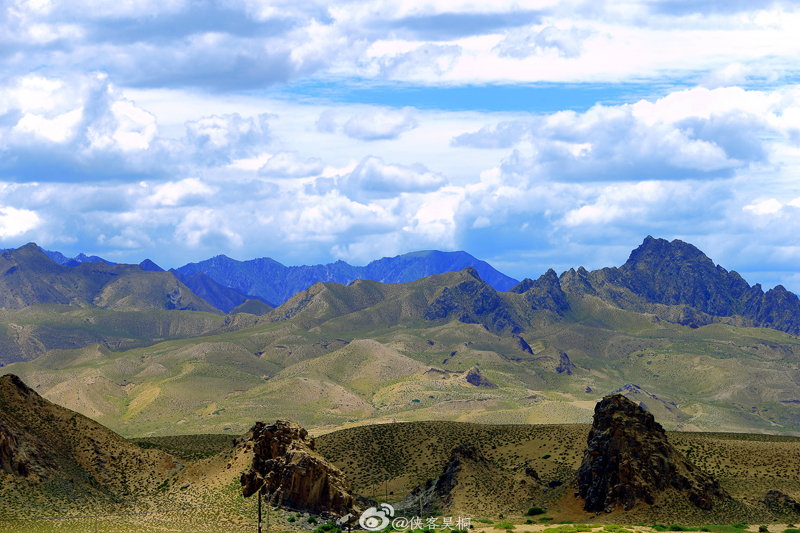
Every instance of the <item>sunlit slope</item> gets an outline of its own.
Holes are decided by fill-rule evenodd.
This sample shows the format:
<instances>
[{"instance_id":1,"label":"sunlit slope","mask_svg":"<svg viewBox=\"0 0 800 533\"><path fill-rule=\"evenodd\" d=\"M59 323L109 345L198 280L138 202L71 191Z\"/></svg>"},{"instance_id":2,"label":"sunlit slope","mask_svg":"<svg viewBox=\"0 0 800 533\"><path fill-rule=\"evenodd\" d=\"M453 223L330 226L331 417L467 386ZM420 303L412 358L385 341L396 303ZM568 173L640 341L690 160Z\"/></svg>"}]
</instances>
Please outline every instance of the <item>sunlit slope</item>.
<instances>
[{"instance_id":1,"label":"sunlit slope","mask_svg":"<svg viewBox=\"0 0 800 533\"><path fill-rule=\"evenodd\" d=\"M165 339L195 337L222 330L226 327L226 318L217 314L193 311L163 310L115 311L93 308L78 308L51 304L31 306L16 311L0 310L0 363L5 364L21 361L29 361L55 350L73 350L98 345L111 350L123 350L138 346L154 344Z\"/></svg>"},{"instance_id":2,"label":"sunlit slope","mask_svg":"<svg viewBox=\"0 0 800 533\"><path fill-rule=\"evenodd\" d=\"M223 319L198 312L191 320L210 321L204 337L168 340L148 346L114 350L95 345L79 349L46 349L32 361L9 366L48 398L88 415L125 435L244 432L255 419L290 418L310 427L324 428L392 420L453 420L487 423L588 423L595 400L628 384L627 394L649 406L669 429L798 433L800 429L800 395L798 362L800 345L795 337L774 330L717 324L696 327L674 324L650 314L624 310L596 296L570 294L562 302L549 291L557 280L551 273L507 293L497 293L469 269L399 285L360 280L350 285L315 284L264 317L240 313Z\"/></svg>"}]
</instances>

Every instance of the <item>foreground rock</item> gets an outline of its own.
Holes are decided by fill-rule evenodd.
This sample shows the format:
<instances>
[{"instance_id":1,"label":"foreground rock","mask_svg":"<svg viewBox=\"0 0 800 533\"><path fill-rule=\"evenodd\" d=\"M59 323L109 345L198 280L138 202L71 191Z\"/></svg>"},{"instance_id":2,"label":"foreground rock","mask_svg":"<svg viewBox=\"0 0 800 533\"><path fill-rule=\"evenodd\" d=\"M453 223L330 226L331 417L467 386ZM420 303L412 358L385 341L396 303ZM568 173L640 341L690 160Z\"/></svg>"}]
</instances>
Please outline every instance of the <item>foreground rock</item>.
<instances>
[{"instance_id":1,"label":"foreground rock","mask_svg":"<svg viewBox=\"0 0 800 533\"><path fill-rule=\"evenodd\" d=\"M524 464L513 474L494 466L484 455L481 450L472 444L466 443L454 448L440 475L413 489L407 497L394 507L399 510L407 509L419 515L446 510L449 515L457 512L478 513L493 512L501 508L516 507L522 509L532 496L541 492L543 487L535 470Z\"/></svg>"},{"instance_id":2,"label":"foreground rock","mask_svg":"<svg viewBox=\"0 0 800 533\"><path fill-rule=\"evenodd\" d=\"M358 515L360 511L354 495L349 491L347 480L342 472L316 452L314 440L305 429L289 421L279 420L269 425L259 422L244 436L242 445L246 448L252 447L253 459L251 468L240 477L244 497L251 496L263 488L271 504L324 516L344 516L348 514Z\"/></svg>"},{"instance_id":3,"label":"foreground rock","mask_svg":"<svg viewBox=\"0 0 800 533\"><path fill-rule=\"evenodd\" d=\"M686 495L689 501L701 509L710 510L715 499L729 499L728 495L713 477L697 469L669 444L664 429L654 419L652 415L622 395L618 394L606 397L596 405L592 429L589 434L583 461L576 475L579 496L585 499L584 510L592 512L611 512L618 507L630 511L639 501L652 505L659 494L669 489L674 489Z\"/></svg>"}]
</instances>

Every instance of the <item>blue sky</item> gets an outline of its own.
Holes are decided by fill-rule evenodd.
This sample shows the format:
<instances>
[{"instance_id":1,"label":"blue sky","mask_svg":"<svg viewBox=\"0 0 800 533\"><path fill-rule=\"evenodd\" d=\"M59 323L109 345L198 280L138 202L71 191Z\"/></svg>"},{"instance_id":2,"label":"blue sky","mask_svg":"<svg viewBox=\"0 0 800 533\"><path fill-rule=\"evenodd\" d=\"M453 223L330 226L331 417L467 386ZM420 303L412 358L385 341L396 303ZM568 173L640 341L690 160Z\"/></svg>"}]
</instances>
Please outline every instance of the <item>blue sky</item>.
<instances>
[{"instance_id":1,"label":"blue sky","mask_svg":"<svg viewBox=\"0 0 800 533\"><path fill-rule=\"evenodd\" d=\"M800 293L800 67L800 10L791 2L649 0L472 2L463 0L302 2L245 0L195 1L8 0L0 8L0 247L15 247L31 241L71 256L83 252L123 263L151 259L168 268L222 254L241 259L269 256L287 265L347 261L354 264L422 249L466 250L515 278L536 277L546 270L619 265L647 235L692 242L720 264L767 288L780 283Z\"/></svg>"}]
</instances>

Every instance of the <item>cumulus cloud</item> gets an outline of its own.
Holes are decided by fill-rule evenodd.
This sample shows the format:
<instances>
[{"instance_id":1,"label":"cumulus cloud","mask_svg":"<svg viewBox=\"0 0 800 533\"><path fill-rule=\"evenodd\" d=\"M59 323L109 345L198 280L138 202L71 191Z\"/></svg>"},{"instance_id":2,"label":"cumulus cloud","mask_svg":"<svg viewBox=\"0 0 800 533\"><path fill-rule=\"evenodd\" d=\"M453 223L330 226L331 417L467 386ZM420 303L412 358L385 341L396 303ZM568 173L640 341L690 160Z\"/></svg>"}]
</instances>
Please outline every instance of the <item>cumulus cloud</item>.
<instances>
[{"instance_id":1,"label":"cumulus cloud","mask_svg":"<svg viewBox=\"0 0 800 533\"><path fill-rule=\"evenodd\" d=\"M318 175L323 171L324 166L321 160L317 158L302 159L296 152L281 152L274 155L258 170L258 174L265 177L290 178L298 178Z\"/></svg>"},{"instance_id":2,"label":"cumulus cloud","mask_svg":"<svg viewBox=\"0 0 800 533\"><path fill-rule=\"evenodd\" d=\"M189 205L199 203L210 195L215 193L217 189L208 185L197 178L189 178L178 181L170 182L156 186L154 191L150 196L146 198L145 203L157 206L168 206Z\"/></svg>"},{"instance_id":3,"label":"cumulus cloud","mask_svg":"<svg viewBox=\"0 0 800 533\"><path fill-rule=\"evenodd\" d=\"M564 58L575 58L581 55L584 49L584 41L595 32L589 28L578 28L574 26L564 29L551 25L538 30L531 28L519 29L509 32L501 42L492 49L501 57L508 57L518 59L523 59L532 55L553 52Z\"/></svg>"},{"instance_id":4,"label":"cumulus cloud","mask_svg":"<svg viewBox=\"0 0 800 533\"><path fill-rule=\"evenodd\" d=\"M232 114L219 116L215 115L210 116L186 123L186 137L188 142L195 150L196 157L209 163L216 164L228 164L235 158L241 158L252 154L254 150L269 143L271 139L268 123L268 114L262 114L257 117L242 118L237 112Z\"/></svg>"},{"instance_id":5,"label":"cumulus cloud","mask_svg":"<svg viewBox=\"0 0 800 533\"><path fill-rule=\"evenodd\" d=\"M324 133L334 133L337 128L336 115L335 111L329 109L321 113L315 124L317 131Z\"/></svg>"},{"instance_id":6,"label":"cumulus cloud","mask_svg":"<svg viewBox=\"0 0 800 533\"><path fill-rule=\"evenodd\" d=\"M761 64L744 64L739 62L735 62L724 66L716 68L703 76L700 82L701 86L711 89L723 87L728 87L747 84L755 79L761 79L768 82L775 82L779 76L778 72L774 69L768 66Z\"/></svg>"},{"instance_id":7,"label":"cumulus cloud","mask_svg":"<svg viewBox=\"0 0 800 533\"><path fill-rule=\"evenodd\" d=\"M433 191L443 186L446 182L445 177L428 169L423 165L419 164L408 166L396 164L386 164L380 157L368 156L361 161L352 172L340 179L340 186L342 191L352 198L389 198L407 192L426 192Z\"/></svg>"},{"instance_id":8,"label":"cumulus cloud","mask_svg":"<svg viewBox=\"0 0 800 533\"><path fill-rule=\"evenodd\" d=\"M399 138L402 134L418 127L418 122L416 116L416 110L410 107L406 107L400 110L375 108L353 116L345 124L343 130L348 137L364 141L388 140Z\"/></svg>"},{"instance_id":9,"label":"cumulus cloud","mask_svg":"<svg viewBox=\"0 0 800 533\"><path fill-rule=\"evenodd\" d=\"M175 232L176 239L191 248L201 247L208 249L226 249L241 246L242 242L241 236L229 227L228 216L224 213L209 209L192 209L177 226Z\"/></svg>"},{"instance_id":10,"label":"cumulus cloud","mask_svg":"<svg viewBox=\"0 0 800 533\"><path fill-rule=\"evenodd\" d=\"M407 52L385 55L378 59L380 77L390 79L404 79L415 80L437 78L450 71L455 67L462 53L462 47L455 45L425 44Z\"/></svg>"},{"instance_id":11,"label":"cumulus cloud","mask_svg":"<svg viewBox=\"0 0 800 533\"><path fill-rule=\"evenodd\" d=\"M42 220L36 212L25 209L18 209L10 206L0 207L0 238L16 237L24 234L36 228L41 225Z\"/></svg>"},{"instance_id":12,"label":"cumulus cloud","mask_svg":"<svg viewBox=\"0 0 800 533\"><path fill-rule=\"evenodd\" d=\"M512 9L508 11L502 10L495 12L449 12L408 14L392 20L380 20L373 22L374 27L381 29L390 29L399 34L406 34L410 40L426 40L437 41L469 36L490 34L507 29L529 24L540 19L541 15L540 11Z\"/></svg>"},{"instance_id":13,"label":"cumulus cloud","mask_svg":"<svg viewBox=\"0 0 800 533\"><path fill-rule=\"evenodd\" d=\"M451 140L451 147L499 148L512 146L522 140L530 142L532 149L517 148L499 167L508 175L559 181L591 181L664 179L669 180L732 176L735 171L765 161L767 156L762 136L777 129L765 108L755 109L719 106L716 112L695 114L689 112L669 113L675 104L670 96L653 104L645 103L617 106L596 106L583 113L563 111L525 121L500 122L495 126L486 126L475 132L458 135ZM700 101L709 96L704 90L699 90Z\"/></svg>"},{"instance_id":14,"label":"cumulus cloud","mask_svg":"<svg viewBox=\"0 0 800 533\"><path fill-rule=\"evenodd\" d=\"M490 149L509 148L529 136L530 126L528 123L518 120L514 121L507 121L499 123L495 126L487 125L475 132L465 133L452 138L450 142L450 146L457 147L486 148Z\"/></svg>"},{"instance_id":15,"label":"cumulus cloud","mask_svg":"<svg viewBox=\"0 0 800 533\"><path fill-rule=\"evenodd\" d=\"M191 88L230 93L274 86L310 77L380 78L436 84L521 81L620 81L670 77L676 70L695 76L737 61L746 64L769 63L780 73L799 52L793 41L798 13L788 2L661 1L544 3L528 9L513 2L431 2L423 4L374 1L330 5L323 2L165 2L157 7L153 2L100 3L88 0L69 2L14 2L0 11L4 32L0 37L0 57L13 57L10 70L26 64L60 75L77 68L87 71L104 70L122 85L155 88ZM584 42L594 34L598 42L587 48Z\"/></svg>"},{"instance_id":16,"label":"cumulus cloud","mask_svg":"<svg viewBox=\"0 0 800 533\"><path fill-rule=\"evenodd\" d=\"M65 80L28 75L16 79L4 87L0 87L0 106L6 108L0 126L0 153L4 162L0 165L0 176L18 181L33 180L71 180L79 176L83 179L99 179L158 173L170 164L169 150L160 142L155 116L123 97L104 75L75 76Z\"/></svg>"}]
</instances>

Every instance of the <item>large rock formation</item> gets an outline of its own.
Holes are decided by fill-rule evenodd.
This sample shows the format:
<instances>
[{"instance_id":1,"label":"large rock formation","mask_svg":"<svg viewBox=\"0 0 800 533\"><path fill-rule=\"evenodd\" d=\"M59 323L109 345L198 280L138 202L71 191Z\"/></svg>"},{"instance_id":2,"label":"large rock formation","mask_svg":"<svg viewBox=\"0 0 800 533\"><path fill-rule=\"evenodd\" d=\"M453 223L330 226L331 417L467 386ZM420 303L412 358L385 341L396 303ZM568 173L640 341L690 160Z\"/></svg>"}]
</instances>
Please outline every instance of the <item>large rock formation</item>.
<instances>
[{"instance_id":1,"label":"large rock formation","mask_svg":"<svg viewBox=\"0 0 800 533\"><path fill-rule=\"evenodd\" d=\"M356 499L350 491L344 474L315 451L314 439L301 427L289 421L278 420L273 424L267 425L258 421L245 437L244 446L252 445L253 459L251 468L241 476L243 495L248 498L260 490L266 494L271 504L321 515L343 516L349 513L358 514Z\"/></svg>"},{"instance_id":2,"label":"large rock formation","mask_svg":"<svg viewBox=\"0 0 800 533\"><path fill-rule=\"evenodd\" d=\"M692 503L703 509L711 509L714 499L725 499L730 498L714 478L696 468L669 444L664 430L651 414L622 395L617 394L606 397L596 405L592 429L589 434L583 461L576 475L579 496L586 499L584 509L591 512L612 511L619 506L628 511L640 501L653 505L657 494L671 488L684 493Z\"/></svg>"}]
</instances>

